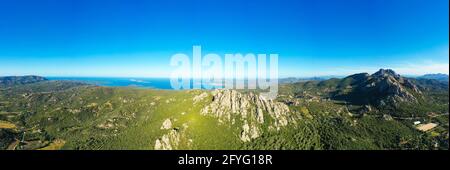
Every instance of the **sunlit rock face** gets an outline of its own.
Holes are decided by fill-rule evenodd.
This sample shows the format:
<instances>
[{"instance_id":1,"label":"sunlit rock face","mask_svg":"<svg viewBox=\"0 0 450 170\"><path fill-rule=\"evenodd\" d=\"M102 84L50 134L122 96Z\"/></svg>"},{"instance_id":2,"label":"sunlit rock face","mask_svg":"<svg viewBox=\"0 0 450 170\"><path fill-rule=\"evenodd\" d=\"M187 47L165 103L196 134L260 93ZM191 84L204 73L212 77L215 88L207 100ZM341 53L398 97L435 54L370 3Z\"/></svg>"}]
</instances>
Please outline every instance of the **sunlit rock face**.
<instances>
[{"instance_id":1,"label":"sunlit rock face","mask_svg":"<svg viewBox=\"0 0 450 170\"><path fill-rule=\"evenodd\" d=\"M279 102L267 99L255 93L242 93L235 90L230 90L216 90L211 92L212 100L210 104L206 106L201 110L201 114L216 117L221 124L228 123L232 125L239 123L242 127L242 131L240 137L241 141L247 142L260 136L262 132L261 127L262 124L267 123L269 128L269 129L278 130L282 127L288 125L290 122L295 124L295 119L290 114L289 108L286 104Z\"/></svg>"}]
</instances>

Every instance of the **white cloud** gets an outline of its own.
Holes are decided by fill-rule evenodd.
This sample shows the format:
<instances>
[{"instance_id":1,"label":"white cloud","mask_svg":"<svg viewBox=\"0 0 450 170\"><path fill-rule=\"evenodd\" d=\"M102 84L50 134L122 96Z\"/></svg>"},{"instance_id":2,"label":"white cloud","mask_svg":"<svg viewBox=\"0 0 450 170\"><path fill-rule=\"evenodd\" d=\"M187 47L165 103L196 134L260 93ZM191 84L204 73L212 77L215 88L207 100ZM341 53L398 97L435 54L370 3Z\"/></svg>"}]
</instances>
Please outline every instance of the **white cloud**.
<instances>
[{"instance_id":1,"label":"white cloud","mask_svg":"<svg viewBox=\"0 0 450 170\"><path fill-rule=\"evenodd\" d=\"M409 64L404 66L396 67L391 68L398 73L400 74L411 75L420 75L432 73L442 73L449 74L449 63L428 63L424 64Z\"/></svg>"}]
</instances>

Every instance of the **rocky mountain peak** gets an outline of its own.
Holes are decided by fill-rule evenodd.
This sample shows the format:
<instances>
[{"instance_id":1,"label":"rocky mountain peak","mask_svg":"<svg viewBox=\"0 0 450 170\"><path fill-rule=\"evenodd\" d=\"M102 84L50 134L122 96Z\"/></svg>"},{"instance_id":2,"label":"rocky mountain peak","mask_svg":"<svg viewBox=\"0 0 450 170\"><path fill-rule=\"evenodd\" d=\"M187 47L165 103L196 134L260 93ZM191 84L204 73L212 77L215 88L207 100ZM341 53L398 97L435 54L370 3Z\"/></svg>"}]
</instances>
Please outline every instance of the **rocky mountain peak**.
<instances>
[{"instance_id":1,"label":"rocky mountain peak","mask_svg":"<svg viewBox=\"0 0 450 170\"><path fill-rule=\"evenodd\" d=\"M391 69L380 69L380 70L376 72L373 74L371 75L374 77L393 77L397 79L401 78L401 76Z\"/></svg>"},{"instance_id":2,"label":"rocky mountain peak","mask_svg":"<svg viewBox=\"0 0 450 170\"><path fill-rule=\"evenodd\" d=\"M346 99L356 103L363 104L386 105L395 105L400 102L416 102L419 96L422 92L418 87L411 79L403 77L398 74L394 71L390 69L381 69L371 75L365 73L355 74L342 79L339 86L344 88L342 89L338 89L336 98ZM348 80L351 80L351 83L348 83Z\"/></svg>"},{"instance_id":3,"label":"rocky mountain peak","mask_svg":"<svg viewBox=\"0 0 450 170\"><path fill-rule=\"evenodd\" d=\"M418 87L412 82L408 79L401 76L394 71L390 69L381 69L372 75L370 79L366 83L367 90L371 90L382 96L378 101L379 104L383 105L387 103L395 103L404 101L413 102L417 101L416 97L411 93L421 93Z\"/></svg>"}]
</instances>

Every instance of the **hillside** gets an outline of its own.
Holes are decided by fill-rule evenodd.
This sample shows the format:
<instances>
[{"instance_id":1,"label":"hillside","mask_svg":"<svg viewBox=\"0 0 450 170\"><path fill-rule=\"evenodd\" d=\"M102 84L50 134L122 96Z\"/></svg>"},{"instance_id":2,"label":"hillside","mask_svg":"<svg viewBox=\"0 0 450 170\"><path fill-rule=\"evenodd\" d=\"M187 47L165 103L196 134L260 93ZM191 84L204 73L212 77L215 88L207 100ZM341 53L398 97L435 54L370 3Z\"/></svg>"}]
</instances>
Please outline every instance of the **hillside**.
<instances>
[{"instance_id":1,"label":"hillside","mask_svg":"<svg viewBox=\"0 0 450 170\"><path fill-rule=\"evenodd\" d=\"M47 79L43 77L37 76L7 76L5 77L0 77L0 87L4 87L18 85L34 83L44 81L48 80Z\"/></svg>"},{"instance_id":2,"label":"hillside","mask_svg":"<svg viewBox=\"0 0 450 170\"><path fill-rule=\"evenodd\" d=\"M418 79L429 79L442 81L447 82L449 81L449 76L446 74L428 74L418 77Z\"/></svg>"},{"instance_id":3,"label":"hillside","mask_svg":"<svg viewBox=\"0 0 450 170\"><path fill-rule=\"evenodd\" d=\"M35 83L14 85L7 88L0 88L0 149L188 149L448 149L448 90L442 82L435 81L431 82L404 78L390 70L381 70L374 74L356 74L340 79L335 78L322 81L313 81L285 84L280 87L280 94L277 100L269 100L259 95L257 91L215 90L185 90L181 91L129 88L119 88L101 87L66 81L43 81ZM420 121L420 125L414 125L415 121Z\"/></svg>"}]
</instances>

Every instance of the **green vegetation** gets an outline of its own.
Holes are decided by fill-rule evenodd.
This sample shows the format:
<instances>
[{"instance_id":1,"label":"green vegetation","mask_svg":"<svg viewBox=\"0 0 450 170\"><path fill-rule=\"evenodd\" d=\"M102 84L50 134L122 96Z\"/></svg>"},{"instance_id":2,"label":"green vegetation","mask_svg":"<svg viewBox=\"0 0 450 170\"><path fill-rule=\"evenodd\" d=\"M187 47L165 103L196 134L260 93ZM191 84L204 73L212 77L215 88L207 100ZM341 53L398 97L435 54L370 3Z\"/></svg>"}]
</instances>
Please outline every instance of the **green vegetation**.
<instances>
[{"instance_id":1,"label":"green vegetation","mask_svg":"<svg viewBox=\"0 0 450 170\"><path fill-rule=\"evenodd\" d=\"M194 90L177 91L129 88L114 88L93 86L75 82L63 81L40 81L16 84L8 80L9 87L0 87L0 149L150 149L154 149L159 141L176 141L170 149L255 149L259 150L272 149L342 150L387 149L448 149L448 84L431 80L411 80L421 91L416 91L407 84L396 87L389 84L382 84L389 88L396 89L395 93L374 94L379 85L367 90L362 88L373 82L384 83L383 79L377 80L372 76L365 74L358 74L342 79L334 79L287 84L280 86L280 94L277 101L286 104L289 108L291 117L293 121L277 130L269 129L274 120L268 119L261 125L261 134L247 143L240 139L244 122L238 119L235 123L221 122L213 116L202 115L202 109L212 102L212 95L205 95L202 100L194 101L197 97L210 91ZM422 123L434 123L438 126L425 132L416 129L415 121ZM164 128L163 123L169 121L169 127ZM245 95L251 91L241 91ZM270 116L264 111L264 117ZM378 105L383 102L388 104Z\"/></svg>"}]
</instances>

